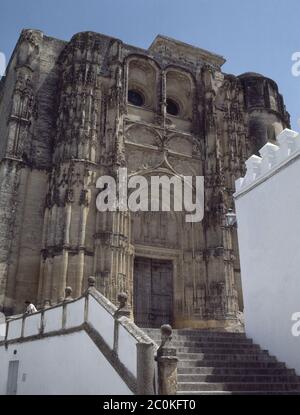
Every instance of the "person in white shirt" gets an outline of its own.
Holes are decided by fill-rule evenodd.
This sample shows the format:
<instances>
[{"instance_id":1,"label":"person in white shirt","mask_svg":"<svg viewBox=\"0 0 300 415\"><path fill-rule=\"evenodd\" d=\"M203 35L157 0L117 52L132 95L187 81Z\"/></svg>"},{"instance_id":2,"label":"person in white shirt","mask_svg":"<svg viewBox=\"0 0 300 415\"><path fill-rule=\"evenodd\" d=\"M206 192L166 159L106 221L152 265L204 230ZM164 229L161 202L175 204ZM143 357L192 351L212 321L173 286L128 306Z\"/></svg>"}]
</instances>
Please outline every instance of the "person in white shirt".
<instances>
[{"instance_id":1,"label":"person in white shirt","mask_svg":"<svg viewBox=\"0 0 300 415\"><path fill-rule=\"evenodd\" d=\"M35 306L29 301L25 301L25 307L26 305L25 314L32 314L37 312L37 310Z\"/></svg>"}]
</instances>

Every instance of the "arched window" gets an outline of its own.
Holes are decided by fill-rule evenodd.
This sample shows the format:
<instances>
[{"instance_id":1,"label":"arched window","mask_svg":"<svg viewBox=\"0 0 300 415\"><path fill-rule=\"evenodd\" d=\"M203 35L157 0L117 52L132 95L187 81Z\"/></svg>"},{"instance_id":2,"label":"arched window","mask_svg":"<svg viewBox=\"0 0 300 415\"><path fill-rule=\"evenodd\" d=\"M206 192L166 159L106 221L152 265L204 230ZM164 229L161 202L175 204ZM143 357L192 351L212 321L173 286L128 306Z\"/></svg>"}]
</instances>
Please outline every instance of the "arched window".
<instances>
[{"instance_id":1,"label":"arched window","mask_svg":"<svg viewBox=\"0 0 300 415\"><path fill-rule=\"evenodd\" d=\"M173 100L169 98L167 100L167 113L171 115L176 116L179 114L179 105Z\"/></svg>"},{"instance_id":2,"label":"arched window","mask_svg":"<svg viewBox=\"0 0 300 415\"><path fill-rule=\"evenodd\" d=\"M143 106L145 101L143 96L139 91L135 90L129 90L128 93L128 102L133 105L141 107Z\"/></svg>"}]
</instances>

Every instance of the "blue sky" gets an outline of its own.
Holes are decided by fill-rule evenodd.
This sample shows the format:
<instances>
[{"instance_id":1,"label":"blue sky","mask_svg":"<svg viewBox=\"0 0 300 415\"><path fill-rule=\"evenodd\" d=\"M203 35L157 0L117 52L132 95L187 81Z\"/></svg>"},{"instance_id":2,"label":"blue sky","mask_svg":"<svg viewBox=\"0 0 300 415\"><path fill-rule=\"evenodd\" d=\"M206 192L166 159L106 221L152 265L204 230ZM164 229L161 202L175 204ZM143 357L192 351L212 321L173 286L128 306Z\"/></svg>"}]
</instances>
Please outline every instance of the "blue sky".
<instances>
[{"instance_id":1,"label":"blue sky","mask_svg":"<svg viewBox=\"0 0 300 415\"><path fill-rule=\"evenodd\" d=\"M9 57L17 40L22 28L37 28L52 36L67 40L76 32L90 30L114 36L126 42L146 49L157 34L166 35L223 55L228 60L223 68L225 72L236 74L251 71L259 72L275 80L284 96L286 105L292 117L292 128L299 129L297 121L300 117L300 77L294 77L291 72L292 62L291 57L294 52L300 51L300 0L294 0L109 0L14 0L0 1L1 22L0 27L0 51Z\"/></svg>"}]
</instances>

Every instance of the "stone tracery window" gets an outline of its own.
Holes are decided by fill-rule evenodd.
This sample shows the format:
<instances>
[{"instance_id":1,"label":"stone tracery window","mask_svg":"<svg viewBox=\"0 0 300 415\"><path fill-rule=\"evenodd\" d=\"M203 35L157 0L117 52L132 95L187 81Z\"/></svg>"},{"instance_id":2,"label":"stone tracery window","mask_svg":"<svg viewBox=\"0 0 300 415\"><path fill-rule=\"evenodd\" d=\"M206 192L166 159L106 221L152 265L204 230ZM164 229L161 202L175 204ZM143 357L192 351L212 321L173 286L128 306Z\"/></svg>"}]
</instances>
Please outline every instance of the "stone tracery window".
<instances>
[{"instance_id":1,"label":"stone tracery window","mask_svg":"<svg viewBox=\"0 0 300 415\"><path fill-rule=\"evenodd\" d=\"M168 115L180 117L183 120L191 122L193 117L193 113L194 93L195 90L193 80L189 74L179 69L171 68L166 71L166 84L167 106L166 111Z\"/></svg>"},{"instance_id":2,"label":"stone tracery window","mask_svg":"<svg viewBox=\"0 0 300 415\"><path fill-rule=\"evenodd\" d=\"M168 98L167 101L167 113L171 115L175 116L179 115L179 105L172 99Z\"/></svg>"},{"instance_id":3,"label":"stone tracery window","mask_svg":"<svg viewBox=\"0 0 300 415\"><path fill-rule=\"evenodd\" d=\"M132 89L128 91L128 102L133 105L140 107L144 106L145 102L144 96L138 91Z\"/></svg>"}]
</instances>

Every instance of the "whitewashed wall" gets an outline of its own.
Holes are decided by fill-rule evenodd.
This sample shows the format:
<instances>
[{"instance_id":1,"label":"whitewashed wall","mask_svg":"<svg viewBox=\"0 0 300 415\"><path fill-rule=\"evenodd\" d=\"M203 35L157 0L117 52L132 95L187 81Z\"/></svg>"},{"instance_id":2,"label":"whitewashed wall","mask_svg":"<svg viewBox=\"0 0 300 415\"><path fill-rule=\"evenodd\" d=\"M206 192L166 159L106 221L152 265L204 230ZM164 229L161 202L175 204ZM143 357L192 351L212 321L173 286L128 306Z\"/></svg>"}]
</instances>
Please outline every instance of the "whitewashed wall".
<instances>
[{"instance_id":1,"label":"whitewashed wall","mask_svg":"<svg viewBox=\"0 0 300 415\"><path fill-rule=\"evenodd\" d=\"M300 138L298 134L290 130L286 130L278 136L279 147L268 143L261 151L261 157L252 156L247 163L247 172L246 177L237 181L237 192L235 196L235 200L238 223L238 231L245 313L246 334L263 347L267 349L279 359L285 362L300 375L300 331L293 330L298 336L293 336L291 327L296 324L292 320L292 315L300 310Z\"/></svg>"},{"instance_id":2,"label":"whitewashed wall","mask_svg":"<svg viewBox=\"0 0 300 415\"><path fill-rule=\"evenodd\" d=\"M138 359L143 359L143 355L137 355L137 343L146 343L152 349L153 341L147 336L127 317L119 315L115 306L92 287L86 295L73 301L67 302L31 315L8 319L5 342L0 343L0 394L6 394L9 362L15 360L19 360L18 394L82 394L86 395L93 394L133 394L128 385L134 390L137 385L137 390L141 392L141 385L145 386L150 394L154 392L152 383L142 384L149 373L144 374L137 371ZM126 369L126 383L113 367ZM154 353L153 362L148 364L147 368L154 373ZM104 357L103 352L115 357L115 360L108 360Z\"/></svg>"},{"instance_id":3,"label":"whitewashed wall","mask_svg":"<svg viewBox=\"0 0 300 415\"><path fill-rule=\"evenodd\" d=\"M6 321L5 316L4 314L0 312L0 341L5 337L6 331Z\"/></svg>"},{"instance_id":4,"label":"whitewashed wall","mask_svg":"<svg viewBox=\"0 0 300 415\"><path fill-rule=\"evenodd\" d=\"M7 350L0 346L0 395L6 394L8 366L10 360L20 360L17 395L26 395L30 394L39 395L43 394L50 395L55 394L60 395L69 394L73 395L77 394L92 395L90 394L107 395L114 394L129 395L133 394L114 369L84 331L66 335L45 338L40 340L10 345ZM13 354L16 349L17 353Z\"/></svg>"},{"instance_id":5,"label":"whitewashed wall","mask_svg":"<svg viewBox=\"0 0 300 415\"><path fill-rule=\"evenodd\" d=\"M4 339L6 332L6 323L0 323L0 341Z\"/></svg>"}]
</instances>

